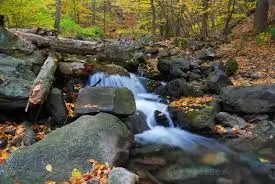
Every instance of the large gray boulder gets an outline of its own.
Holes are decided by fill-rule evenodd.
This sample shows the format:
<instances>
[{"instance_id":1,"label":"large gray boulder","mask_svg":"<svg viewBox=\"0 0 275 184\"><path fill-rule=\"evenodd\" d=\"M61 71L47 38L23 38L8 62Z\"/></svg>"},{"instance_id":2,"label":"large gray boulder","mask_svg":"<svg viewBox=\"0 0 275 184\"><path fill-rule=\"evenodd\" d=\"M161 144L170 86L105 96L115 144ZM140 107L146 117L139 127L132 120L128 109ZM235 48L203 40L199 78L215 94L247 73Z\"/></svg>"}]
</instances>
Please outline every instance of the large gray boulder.
<instances>
[{"instance_id":1,"label":"large gray boulder","mask_svg":"<svg viewBox=\"0 0 275 184\"><path fill-rule=\"evenodd\" d=\"M90 114L101 112L106 112L118 115L126 116L131 115L135 113L136 109L135 101L133 93L128 89L126 88L120 88L100 87L86 87L88 88L83 88L79 91L78 96L76 103L76 108L75 110L77 115Z\"/></svg>"},{"instance_id":2,"label":"large gray boulder","mask_svg":"<svg viewBox=\"0 0 275 184\"><path fill-rule=\"evenodd\" d=\"M103 163L107 162L111 167L124 165L128 159L130 144L130 133L125 124L116 117L112 115L104 113L101 113L95 116L82 116L74 122L59 129L47 135L45 139L31 146L17 151L13 153L6 163L0 170L0 183L13 184L17 179L22 184L28 184L32 183L39 184L44 184L46 180L52 180L58 183L69 180L70 174L74 168L78 168L83 173L89 171L91 168L91 164L87 163L89 159L94 159ZM51 164L53 168L53 172L48 172L44 167L49 164Z\"/></svg>"},{"instance_id":3,"label":"large gray boulder","mask_svg":"<svg viewBox=\"0 0 275 184\"><path fill-rule=\"evenodd\" d=\"M231 87L223 88L220 95L222 100L222 102L223 110L229 112L253 113L271 113L275 112L275 85L259 85L261 86L249 87L241 87L239 88L235 87Z\"/></svg>"},{"instance_id":4,"label":"large gray boulder","mask_svg":"<svg viewBox=\"0 0 275 184\"><path fill-rule=\"evenodd\" d=\"M10 109L23 108L26 106L30 88L33 82L43 63L43 57L40 51L33 46L29 43L5 29L0 28L0 109Z\"/></svg>"},{"instance_id":5,"label":"large gray boulder","mask_svg":"<svg viewBox=\"0 0 275 184\"><path fill-rule=\"evenodd\" d=\"M136 174L132 173L125 169L120 167L112 169L110 173L109 174L108 180L108 184L137 184L138 182L138 176Z\"/></svg>"}]
</instances>

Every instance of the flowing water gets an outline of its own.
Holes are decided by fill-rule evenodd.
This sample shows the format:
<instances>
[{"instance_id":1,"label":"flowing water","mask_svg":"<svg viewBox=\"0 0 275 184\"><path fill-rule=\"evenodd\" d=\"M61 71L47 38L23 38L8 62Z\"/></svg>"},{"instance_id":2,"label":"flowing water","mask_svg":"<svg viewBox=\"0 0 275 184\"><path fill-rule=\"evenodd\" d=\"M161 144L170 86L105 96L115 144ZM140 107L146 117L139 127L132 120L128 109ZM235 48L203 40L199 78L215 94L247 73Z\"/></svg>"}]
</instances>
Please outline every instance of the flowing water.
<instances>
[{"instance_id":1,"label":"flowing water","mask_svg":"<svg viewBox=\"0 0 275 184\"><path fill-rule=\"evenodd\" d=\"M167 145L179 148L184 151L195 155L199 154L203 151L207 151L211 152L222 153L228 156L235 156L239 154L235 152L224 145L213 139L200 136L178 128L174 125L167 110L168 106L161 102L161 98L156 94L152 93L148 93L147 91L141 82L140 78L133 74L128 77L115 75L107 76L103 73L97 73L90 76L87 82L87 86L93 86L108 87L120 88L125 87L132 91L135 97L136 104L137 110L143 112L146 116L146 122L150 130L135 135L135 142L136 142L142 145L150 145L154 144L163 145ZM259 170L264 172L268 172L268 167L254 160L249 157L240 155L239 158L245 162L254 169ZM161 111L160 112L165 115L169 123L169 127L159 126L155 118L155 110Z\"/></svg>"}]
</instances>

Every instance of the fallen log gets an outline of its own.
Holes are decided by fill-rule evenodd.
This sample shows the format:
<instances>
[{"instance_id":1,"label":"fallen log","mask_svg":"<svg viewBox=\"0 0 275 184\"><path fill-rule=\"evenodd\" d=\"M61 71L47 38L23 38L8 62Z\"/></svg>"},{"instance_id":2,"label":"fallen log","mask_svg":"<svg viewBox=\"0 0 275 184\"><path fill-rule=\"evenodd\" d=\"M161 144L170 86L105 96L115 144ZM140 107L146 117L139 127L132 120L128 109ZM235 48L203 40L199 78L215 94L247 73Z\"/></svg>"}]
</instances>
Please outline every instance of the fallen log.
<instances>
[{"instance_id":1,"label":"fallen log","mask_svg":"<svg viewBox=\"0 0 275 184\"><path fill-rule=\"evenodd\" d=\"M14 30L10 30L14 33L29 41L39 48L43 48L48 47L58 52L65 53L75 54L86 55L94 55L96 54L103 49L104 45L97 42L85 41L71 39L52 36L41 36L36 34L28 33Z\"/></svg>"},{"instance_id":2,"label":"fallen log","mask_svg":"<svg viewBox=\"0 0 275 184\"><path fill-rule=\"evenodd\" d=\"M31 91L26 109L27 112L29 104L32 105L38 105L43 103L47 98L49 92L52 86L53 80L54 80L54 76L57 66L57 59L54 55L50 53L49 57L47 59L44 63L40 71L31 88Z\"/></svg>"}]
</instances>

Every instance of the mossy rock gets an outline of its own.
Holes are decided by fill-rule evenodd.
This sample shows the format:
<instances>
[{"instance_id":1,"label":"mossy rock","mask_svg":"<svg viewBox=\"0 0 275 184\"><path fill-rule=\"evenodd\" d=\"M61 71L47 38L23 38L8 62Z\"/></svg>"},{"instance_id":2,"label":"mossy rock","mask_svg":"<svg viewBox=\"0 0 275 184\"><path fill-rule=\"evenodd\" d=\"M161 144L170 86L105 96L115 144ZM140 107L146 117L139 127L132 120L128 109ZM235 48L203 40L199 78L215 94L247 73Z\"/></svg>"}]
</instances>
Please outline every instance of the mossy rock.
<instances>
[{"instance_id":1,"label":"mossy rock","mask_svg":"<svg viewBox=\"0 0 275 184\"><path fill-rule=\"evenodd\" d=\"M225 71L226 73L229 77L234 75L234 73L235 75L237 71L239 66L236 60L232 59L231 59L227 61L225 65Z\"/></svg>"},{"instance_id":2,"label":"mossy rock","mask_svg":"<svg viewBox=\"0 0 275 184\"><path fill-rule=\"evenodd\" d=\"M93 65L94 66L94 70L95 74L97 72L102 72L106 74L107 75L116 75L125 76L129 76L129 75L128 71L124 68L120 66L113 64L100 63L99 61L95 62L97 61L89 61L88 63Z\"/></svg>"},{"instance_id":3,"label":"mossy rock","mask_svg":"<svg viewBox=\"0 0 275 184\"><path fill-rule=\"evenodd\" d=\"M192 111L185 112L185 115L188 121L191 128L198 129L212 129L214 125L215 121L215 116L220 110L220 106L218 102L216 101L200 109L195 109Z\"/></svg>"}]
</instances>

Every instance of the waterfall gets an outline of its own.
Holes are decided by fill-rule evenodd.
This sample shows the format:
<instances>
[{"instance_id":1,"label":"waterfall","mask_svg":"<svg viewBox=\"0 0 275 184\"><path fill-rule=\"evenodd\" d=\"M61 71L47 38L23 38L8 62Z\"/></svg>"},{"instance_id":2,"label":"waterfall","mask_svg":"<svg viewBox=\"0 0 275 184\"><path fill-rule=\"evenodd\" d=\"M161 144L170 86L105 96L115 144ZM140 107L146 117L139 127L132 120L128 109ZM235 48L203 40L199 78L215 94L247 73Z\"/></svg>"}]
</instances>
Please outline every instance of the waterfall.
<instances>
[{"instance_id":1,"label":"waterfall","mask_svg":"<svg viewBox=\"0 0 275 184\"><path fill-rule=\"evenodd\" d=\"M168 105L160 102L161 98L157 95L150 92L149 94L136 75L132 74L128 77L127 76L111 75L106 75L103 73L97 73L90 76L87 82L87 86L93 86L97 84L96 86L105 87L112 87L116 88L125 87L132 91L135 97L136 105L138 111L142 111L146 116L146 120L148 127L151 129L139 134L135 135L135 141L141 144L162 144L174 146L178 147L188 152L197 153L200 148L205 148L209 150L215 151L219 151L230 152L229 148L223 145L212 139L193 134L175 127L171 119L168 110L167 112ZM164 114L169 122L169 127L158 127L154 112L157 110Z\"/></svg>"}]
</instances>

